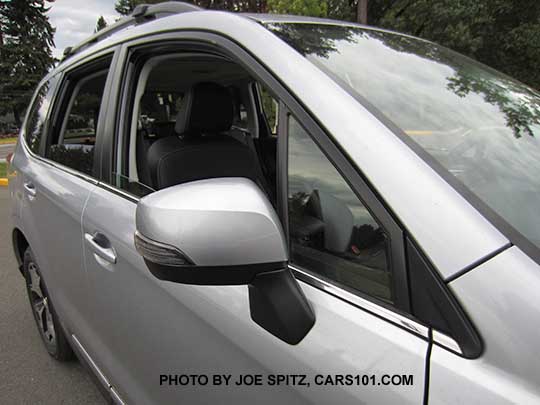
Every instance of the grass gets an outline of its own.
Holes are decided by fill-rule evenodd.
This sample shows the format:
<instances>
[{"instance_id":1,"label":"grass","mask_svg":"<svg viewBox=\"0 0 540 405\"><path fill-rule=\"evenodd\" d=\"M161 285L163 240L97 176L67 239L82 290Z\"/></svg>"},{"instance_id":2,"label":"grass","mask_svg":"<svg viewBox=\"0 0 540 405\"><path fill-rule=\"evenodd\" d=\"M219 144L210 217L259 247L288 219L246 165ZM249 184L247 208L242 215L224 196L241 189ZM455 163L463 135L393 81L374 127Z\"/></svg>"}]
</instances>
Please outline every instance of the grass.
<instances>
[{"instance_id":1,"label":"grass","mask_svg":"<svg viewBox=\"0 0 540 405\"><path fill-rule=\"evenodd\" d=\"M17 139L17 137L11 137L9 138L4 138L0 139L0 145L7 144L12 144L16 143Z\"/></svg>"},{"instance_id":2,"label":"grass","mask_svg":"<svg viewBox=\"0 0 540 405\"><path fill-rule=\"evenodd\" d=\"M0 178L5 178L6 176L7 163L3 162L0 162Z\"/></svg>"}]
</instances>

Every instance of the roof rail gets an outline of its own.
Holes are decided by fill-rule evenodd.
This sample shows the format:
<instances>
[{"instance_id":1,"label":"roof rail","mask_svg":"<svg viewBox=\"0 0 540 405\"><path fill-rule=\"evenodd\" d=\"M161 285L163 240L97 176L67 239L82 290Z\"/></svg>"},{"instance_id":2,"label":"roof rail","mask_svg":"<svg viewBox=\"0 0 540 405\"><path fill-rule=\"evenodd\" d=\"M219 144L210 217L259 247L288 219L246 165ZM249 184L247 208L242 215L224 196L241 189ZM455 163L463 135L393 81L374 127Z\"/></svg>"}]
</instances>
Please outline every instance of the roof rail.
<instances>
[{"instance_id":1,"label":"roof rail","mask_svg":"<svg viewBox=\"0 0 540 405\"><path fill-rule=\"evenodd\" d=\"M119 31L131 26L140 24L152 20L164 17L171 15L194 11L199 11L203 9L195 5L183 2L173 1L158 3L153 5L143 4L136 6L132 13L128 16L119 20L115 23L99 31L82 42L72 47L65 48L63 55L62 62L71 56L96 43L110 36Z\"/></svg>"}]
</instances>

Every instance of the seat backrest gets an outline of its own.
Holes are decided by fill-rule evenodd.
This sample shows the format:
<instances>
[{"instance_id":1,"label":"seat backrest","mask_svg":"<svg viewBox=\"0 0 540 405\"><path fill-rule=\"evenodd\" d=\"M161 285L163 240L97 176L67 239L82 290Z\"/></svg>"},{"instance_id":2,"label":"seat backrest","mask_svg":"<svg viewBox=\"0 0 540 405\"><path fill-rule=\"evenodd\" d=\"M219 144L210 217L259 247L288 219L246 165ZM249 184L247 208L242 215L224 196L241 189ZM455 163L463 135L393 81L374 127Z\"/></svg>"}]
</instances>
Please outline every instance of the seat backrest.
<instances>
[{"instance_id":1,"label":"seat backrest","mask_svg":"<svg viewBox=\"0 0 540 405\"><path fill-rule=\"evenodd\" d=\"M157 140L150 146L147 159L152 183L155 190L191 181L220 177L247 177L260 184L262 180L258 178L258 162L249 147L234 139L227 132L231 128L233 117L233 107L230 94L227 89L215 83L204 83L195 84L186 94L177 117L175 128L178 135Z\"/></svg>"}]
</instances>

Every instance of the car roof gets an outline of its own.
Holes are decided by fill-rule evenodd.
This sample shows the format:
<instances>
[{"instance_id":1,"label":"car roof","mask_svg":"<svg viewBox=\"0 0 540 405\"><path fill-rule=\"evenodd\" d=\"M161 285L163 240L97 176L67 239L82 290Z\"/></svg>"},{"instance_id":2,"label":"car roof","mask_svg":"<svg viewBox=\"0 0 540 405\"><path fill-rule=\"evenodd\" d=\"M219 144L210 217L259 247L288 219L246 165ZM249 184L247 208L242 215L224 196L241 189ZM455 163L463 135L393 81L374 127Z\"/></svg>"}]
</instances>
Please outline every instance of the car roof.
<instances>
[{"instance_id":1,"label":"car roof","mask_svg":"<svg viewBox=\"0 0 540 405\"><path fill-rule=\"evenodd\" d=\"M195 12L203 12L215 14L231 14L252 20L261 24L272 23L305 23L333 25L347 27L353 27L384 32L393 32L387 30L346 21L342 21L323 18L305 16L263 13L239 13L220 10L210 10L201 8L188 3L178 2L167 2L154 5L145 5L137 6L131 14L119 20L115 23L95 33L76 45L65 48L64 53L64 57L56 67L60 67L66 59L89 48L98 49L100 44L105 38L118 37L122 35L127 29L131 27L144 25L148 22L158 19L169 19L180 14ZM146 32L150 35L156 29ZM394 33L401 35L405 34Z\"/></svg>"},{"instance_id":2,"label":"car roof","mask_svg":"<svg viewBox=\"0 0 540 405\"><path fill-rule=\"evenodd\" d=\"M262 23L283 22L287 22L291 23L295 22L300 23L307 23L328 24L346 26L350 26L352 25L365 28L369 28L373 29L373 27L366 26L359 24L346 21L336 20L324 18L306 16L292 15L279 14L259 13L239 13L240 15L257 21Z\"/></svg>"}]
</instances>

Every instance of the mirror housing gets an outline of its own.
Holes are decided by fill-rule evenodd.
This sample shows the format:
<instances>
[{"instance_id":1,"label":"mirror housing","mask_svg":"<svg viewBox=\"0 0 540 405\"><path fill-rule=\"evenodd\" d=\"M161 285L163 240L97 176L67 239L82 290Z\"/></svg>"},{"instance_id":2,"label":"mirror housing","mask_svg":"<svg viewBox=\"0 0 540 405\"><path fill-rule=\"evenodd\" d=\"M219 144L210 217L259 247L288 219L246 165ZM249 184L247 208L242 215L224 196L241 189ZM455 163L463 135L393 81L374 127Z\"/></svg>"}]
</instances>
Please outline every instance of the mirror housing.
<instances>
[{"instance_id":1,"label":"mirror housing","mask_svg":"<svg viewBox=\"0 0 540 405\"><path fill-rule=\"evenodd\" d=\"M274 335L291 344L296 344L304 337L314 324L314 314L296 280L288 268L287 244L279 219L268 199L253 181L243 178L217 178L187 183L160 190L141 199L136 209L136 222L135 245L151 273L158 279L185 284L206 285L249 285L250 308L252 320Z\"/></svg>"}]
</instances>

